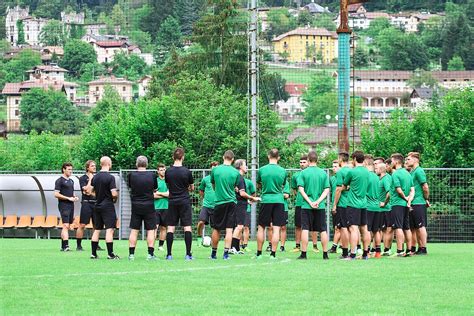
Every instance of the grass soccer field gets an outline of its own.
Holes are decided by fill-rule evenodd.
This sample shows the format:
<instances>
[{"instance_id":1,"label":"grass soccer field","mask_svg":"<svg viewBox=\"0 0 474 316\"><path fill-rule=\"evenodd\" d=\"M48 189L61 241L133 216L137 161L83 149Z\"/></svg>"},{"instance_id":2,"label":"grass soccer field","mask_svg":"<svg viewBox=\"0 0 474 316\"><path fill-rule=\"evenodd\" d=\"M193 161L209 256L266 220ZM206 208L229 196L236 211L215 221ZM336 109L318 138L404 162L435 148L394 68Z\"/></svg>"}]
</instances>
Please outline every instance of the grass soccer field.
<instances>
[{"instance_id":1,"label":"grass soccer field","mask_svg":"<svg viewBox=\"0 0 474 316\"><path fill-rule=\"evenodd\" d=\"M322 261L322 254L309 253L309 260L303 262L295 260L297 253L277 253L278 261L271 261L267 258L257 261L251 259L252 254L234 257L229 261L207 259L210 248L194 248L194 254L196 258L193 262L184 262L184 241L175 241L174 261L163 260L164 253L157 252L161 260L150 262L146 261L146 244L142 240L138 242L135 262L127 261L128 247L127 241L115 241L115 252L123 258L119 261L106 260L106 252L99 252L100 260L89 260L90 244L84 240L85 251L64 253L59 252L60 240L0 239L0 256L1 312L5 315L34 314L185 314L189 315L246 314L254 315L307 314L353 314L472 315L474 298L473 272L474 244L429 244L429 256L406 258L388 258L350 261L339 261L334 254L329 261ZM291 249L295 243L288 243L286 248ZM75 241L71 240L70 244L75 250ZM255 250L255 243L249 246Z\"/></svg>"}]
</instances>

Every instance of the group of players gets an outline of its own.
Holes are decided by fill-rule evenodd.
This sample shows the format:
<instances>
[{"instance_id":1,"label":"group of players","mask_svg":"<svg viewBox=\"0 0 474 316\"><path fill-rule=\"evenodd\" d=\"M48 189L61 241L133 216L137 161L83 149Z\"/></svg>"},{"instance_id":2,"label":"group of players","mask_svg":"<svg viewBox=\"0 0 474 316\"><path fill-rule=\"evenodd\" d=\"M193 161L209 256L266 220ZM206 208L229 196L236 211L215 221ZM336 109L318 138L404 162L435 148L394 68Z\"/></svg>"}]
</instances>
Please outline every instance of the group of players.
<instances>
[{"instance_id":1,"label":"group of players","mask_svg":"<svg viewBox=\"0 0 474 316\"><path fill-rule=\"evenodd\" d=\"M280 157L277 148L268 152L269 163L258 170L256 183L261 195L256 195L257 190L252 182L246 178L247 165L244 159L234 160L234 154L230 149L223 154L223 163L211 162L211 174L203 178L199 187L200 196L203 201L197 228L199 246L205 234L205 224L212 226L210 259L216 260L220 234L224 231L224 249L222 258L227 261L231 255L244 254L248 249L251 203L259 203L256 260L262 259L266 229L268 233L270 259L276 259L278 244L282 241L281 251L285 250L284 245L288 220L288 201L291 194L290 187L296 196L295 209L296 246L292 251L301 253L298 259L306 259L310 231L316 246L316 234L320 235L324 260L329 259L328 253L336 253L338 246L342 249L341 259L349 260L392 255L391 248L394 233L396 237L397 251L394 256L404 257L416 254L422 255L427 254L426 246L427 236L426 230L429 189L424 171L419 165L420 155L414 151L405 158L400 154L394 154L387 160L355 151L350 158L348 153L340 152L332 167L334 175L330 178L325 171L317 166L318 160L316 152L312 151L300 158L301 171L294 174L289 182L286 170L278 165ZM178 147L173 153L174 164L167 169L162 163L158 165L157 172L148 170L148 159L144 156L139 156L136 161L137 170L129 173L126 179L131 193L131 207L129 250L128 260L134 260L138 234L143 225L146 231L148 250L147 260L156 260L154 245L158 234L160 252L164 250L163 246L166 240L166 260L173 260L172 249L176 225L183 227L186 250L185 260L193 260L192 249L192 208L190 192L194 191L194 181L191 171L183 166L184 150ZM86 161L86 173L79 180L82 196L80 225L76 234L77 250L82 250L81 242L85 225L92 219L94 230L91 240L92 258L96 260L100 231L106 229L107 259L120 259L113 251L113 237L117 219L114 204L118 196L114 175L109 174L112 164L110 157L103 156L100 161L101 170L97 174L95 161ZM74 202L79 200L74 194L74 183L72 179L72 164L64 163L62 169L63 175L56 181L55 192L63 225L61 233L61 251L69 251L68 234L74 215ZM333 246L329 249L326 216L326 205L331 202L332 218L335 232ZM361 242L363 247L359 257L357 252ZM384 244L383 255L381 246L382 240Z\"/></svg>"}]
</instances>

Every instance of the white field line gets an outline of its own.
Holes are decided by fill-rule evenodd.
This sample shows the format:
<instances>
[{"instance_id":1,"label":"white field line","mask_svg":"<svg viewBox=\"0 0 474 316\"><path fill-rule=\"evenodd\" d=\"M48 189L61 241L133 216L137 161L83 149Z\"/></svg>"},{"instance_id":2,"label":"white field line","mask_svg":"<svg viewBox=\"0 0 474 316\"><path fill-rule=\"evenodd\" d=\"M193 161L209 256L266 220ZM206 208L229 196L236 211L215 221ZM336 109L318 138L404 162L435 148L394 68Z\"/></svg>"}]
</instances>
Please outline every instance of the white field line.
<instances>
[{"instance_id":1,"label":"white field line","mask_svg":"<svg viewBox=\"0 0 474 316\"><path fill-rule=\"evenodd\" d=\"M202 267L193 267L178 269L157 269L142 271L125 271L97 272L75 273L67 273L60 276L67 277L73 277L96 276L109 276L134 275L160 273L190 272L195 271L218 270L224 269L243 268L253 266L257 266L279 264L288 263L293 260L287 258L282 260L272 262L256 263L247 264L225 265L219 265L215 266L211 264L210 266ZM41 274L39 275L0 275L0 279L34 278L56 278L59 276L56 274Z\"/></svg>"}]
</instances>

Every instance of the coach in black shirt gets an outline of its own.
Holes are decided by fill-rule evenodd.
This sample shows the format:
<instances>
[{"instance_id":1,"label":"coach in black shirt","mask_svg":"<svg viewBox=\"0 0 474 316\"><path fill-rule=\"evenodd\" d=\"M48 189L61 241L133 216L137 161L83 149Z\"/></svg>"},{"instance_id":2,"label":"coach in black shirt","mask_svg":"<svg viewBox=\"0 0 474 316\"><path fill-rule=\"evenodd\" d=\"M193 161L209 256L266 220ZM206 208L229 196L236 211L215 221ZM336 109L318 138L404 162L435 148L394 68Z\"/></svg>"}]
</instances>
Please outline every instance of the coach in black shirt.
<instances>
[{"instance_id":1,"label":"coach in black shirt","mask_svg":"<svg viewBox=\"0 0 474 316\"><path fill-rule=\"evenodd\" d=\"M137 241L137 237L143 222L147 232L148 254L147 260L156 260L154 253L154 247L156 224L156 217L154 205L154 193L157 189L157 176L155 172L147 171L148 161L147 157L143 156L139 156L136 161L137 171L134 171L128 174L128 185L131 191L131 202L132 204L130 226L131 230L129 240L129 260L134 260L135 249Z\"/></svg>"},{"instance_id":2,"label":"coach in black shirt","mask_svg":"<svg viewBox=\"0 0 474 316\"><path fill-rule=\"evenodd\" d=\"M58 200L58 207L60 214L62 222L61 239L61 251L69 251L69 247L68 243L69 235L70 224L72 224L74 219L74 202L78 201L78 197L74 196L74 181L70 178L72 174L73 168L72 163L64 163L62 166L62 176L56 180L55 185L55 191L54 195Z\"/></svg>"},{"instance_id":3,"label":"coach in black shirt","mask_svg":"<svg viewBox=\"0 0 474 316\"><path fill-rule=\"evenodd\" d=\"M112 162L110 158L105 156L100 159L101 168L100 172L95 175L92 180L92 184L96 198L95 208L93 212L93 222L95 230L91 239L92 252L91 259L97 259L97 253L96 253L99 240L100 230L106 229L106 242L108 253L108 259L121 259L113 253L113 238L117 220L114 203L118 196L115 180L114 176L109 173L112 166Z\"/></svg>"},{"instance_id":4,"label":"coach in black shirt","mask_svg":"<svg viewBox=\"0 0 474 316\"><path fill-rule=\"evenodd\" d=\"M167 260L172 260L172 243L173 243L175 227L180 223L184 230L186 250L186 255L185 260L193 260L191 251L192 241L192 232L191 228L192 222L192 209L189 191L194 191L194 187L192 174L190 170L183 166L184 156L184 149L180 148L176 148L173 154L174 163L165 173L165 178L169 191L169 203L168 212L166 217L167 227L167 234L166 238L167 242Z\"/></svg>"}]
</instances>

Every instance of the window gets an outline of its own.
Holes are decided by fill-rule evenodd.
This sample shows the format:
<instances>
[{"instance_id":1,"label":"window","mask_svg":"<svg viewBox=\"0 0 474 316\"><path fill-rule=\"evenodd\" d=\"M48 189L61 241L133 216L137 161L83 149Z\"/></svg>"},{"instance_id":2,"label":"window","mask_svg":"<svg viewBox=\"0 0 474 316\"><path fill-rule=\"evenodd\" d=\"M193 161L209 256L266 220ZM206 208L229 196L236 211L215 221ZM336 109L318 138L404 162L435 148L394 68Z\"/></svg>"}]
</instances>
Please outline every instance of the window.
<instances>
[{"instance_id":1,"label":"window","mask_svg":"<svg viewBox=\"0 0 474 316\"><path fill-rule=\"evenodd\" d=\"M122 89L123 92L127 91L126 90L126 86L123 86Z\"/></svg>"},{"instance_id":2,"label":"window","mask_svg":"<svg viewBox=\"0 0 474 316\"><path fill-rule=\"evenodd\" d=\"M17 118L20 114L19 110L15 110L15 116L17 116Z\"/></svg>"},{"instance_id":3,"label":"window","mask_svg":"<svg viewBox=\"0 0 474 316\"><path fill-rule=\"evenodd\" d=\"M70 93L70 100L74 100L74 94L72 93Z\"/></svg>"},{"instance_id":4,"label":"window","mask_svg":"<svg viewBox=\"0 0 474 316\"><path fill-rule=\"evenodd\" d=\"M17 99L15 99L15 105L18 105L19 104L19 100Z\"/></svg>"},{"instance_id":5,"label":"window","mask_svg":"<svg viewBox=\"0 0 474 316\"><path fill-rule=\"evenodd\" d=\"M98 92L99 91L99 87L97 85L96 87L96 91Z\"/></svg>"}]
</instances>

